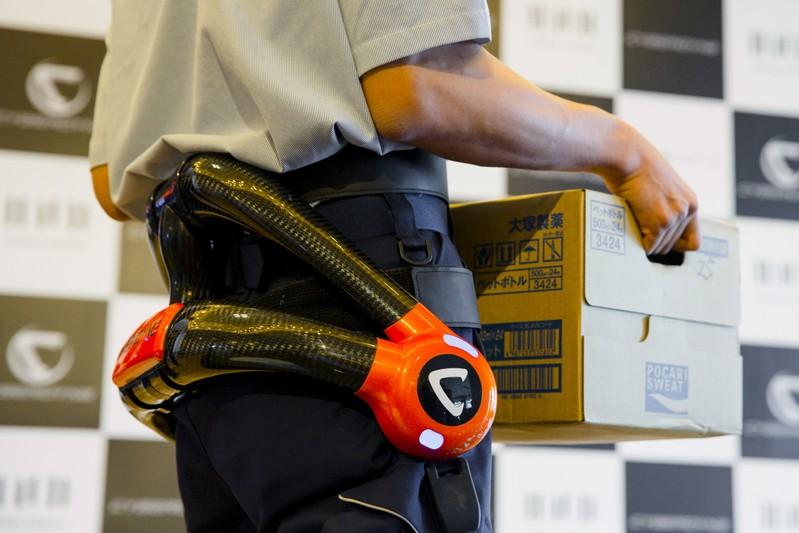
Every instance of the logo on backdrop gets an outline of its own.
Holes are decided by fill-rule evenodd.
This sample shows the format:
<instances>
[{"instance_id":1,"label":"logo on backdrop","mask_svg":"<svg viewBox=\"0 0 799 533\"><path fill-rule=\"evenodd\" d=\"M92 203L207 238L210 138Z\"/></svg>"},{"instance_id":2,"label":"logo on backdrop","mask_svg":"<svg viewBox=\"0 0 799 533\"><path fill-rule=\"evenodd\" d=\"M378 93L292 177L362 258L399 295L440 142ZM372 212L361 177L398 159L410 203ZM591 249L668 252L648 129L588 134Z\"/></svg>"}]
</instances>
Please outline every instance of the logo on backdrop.
<instances>
[{"instance_id":1,"label":"logo on backdrop","mask_svg":"<svg viewBox=\"0 0 799 533\"><path fill-rule=\"evenodd\" d=\"M639 533L696 532L732 533L733 529L731 467L655 464L627 462L626 467L626 493L627 531Z\"/></svg>"},{"instance_id":2,"label":"logo on backdrop","mask_svg":"<svg viewBox=\"0 0 799 533\"><path fill-rule=\"evenodd\" d=\"M756 346L742 346L744 377L744 390L742 452L744 456L799 459L799 350Z\"/></svg>"},{"instance_id":3,"label":"logo on backdrop","mask_svg":"<svg viewBox=\"0 0 799 533\"><path fill-rule=\"evenodd\" d=\"M0 478L0 509L6 513L35 511L51 513L55 511L62 511L69 508L72 498L72 482L71 478L52 475L32 474L24 475L13 476L5 475Z\"/></svg>"},{"instance_id":4,"label":"logo on backdrop","mask_svg":"<svg viewBox=\"0 0 799 533\"><path fill-rule=\"evenodd\" d=\"M110 440L108 450L108 462L104 512L105 531L183 531L185 527L183 520L183 508L179 495L174 454L169 443L163 442L131 441Z\"/></svg>"},{"instance_id":5,"label":"logo on backdrop","mask_svg":"<svg viewBox=\"0 0 799 533\"><path fill-rule=\"evenodd\" d=\"M60 331L46 330L30 324L17 331L11 338L7 345L6 354L8 367L12 374L20 381L29 385L39 387L51 385L61 381L69 372L72 368L75 360L74 350L66 335ZM46 351L52 354L53 362L47 363L45 356Z\"/></svg>"},{"instance_id":6,"label":"logo on backdrop","mask_svg":"<svg viewBox=\"0 0 799 533\"><path fill-rule=\"evenodd\" d=\"M0 296L0 346L5 347L5 357L0 359L0 424L30 426L97 427L99 422L99 394L101 381L106 309L105 302Z\"/></svg>"},{"instance_id":7,"label":"logo on backdrop","mask_svg":"<svg viewBox=\"0 0 799 533\"><path fill-rule=\"evenodd\" d=\"M766 388L766 402L771 413L774 418L786 426L799 427L799 374L792 374L780 372L774 375L770 380Z\"/></svg>"},{"instance_id":8,"label":"logo on backdrop","mask_svg":"<svg viewBox=\"0 0 799 533\"><path fill-rule=\"evenodd\" d=\"M735 113L736 205L737 214L773 218L799 220L799 119L792 118L742 113Z\"/></svg>"},{"instance_id":9,"label":"logo on backdrop","mask_svg":"<svg viewBox=\"0 0 799 533\"><path fill-rule=\"evenodd\" d=\"M0 28L0 61L4 66L4 89L0 95L0 148L79 155L86 155L92 124L93 92L105 51L103 40Z\"/></svg>"},{"instance_id":10,"label":"logo on backdrop","mask_svg":"<svg viewBox=\"0 0 799 533\"><path fill-rule=\"evenodd\" d=\"M623 83L624 88L719 98L723 98L721 0L673 0L667 3L656 0L624 0L624 64Z\"/></svg>"},{"instance_id":11,"label":"logo on backdrop","mask_svg":"<svg viewBox=\"0 0 799 533\"><path fill-rule=\"evenodd\" d=\"M688 411L689 377L689 368L684 366L647 362L645 372L645 410L649 412L679 415L686 415Z\"/></svg>"},{"instance_id":12,"label":"logo on backdrop","mask_svg":"<svg viewBox=\"0 0 799 533\"><path fill-rule=\"evenodd\" d=\"M596 34L598 22L597 15L595 11L577 7L535 3L527 5L526 16L527 27L537 38L556 37L563 39L583 39L592 37Z\"/></svg>"},{"instance_id":13,"label":"logo on backdrop","mask_svg":"<svg viewBox=\"0 0 799 533\"><path fill-rule=\"evenodd\" d=\"M524 493L523 508L525 526L544 525L550 530L556 527L574 527L583 528L596 526L600 516L600 502L595 494L582 492L576 493L559 491L555 493L545 491L532 491Z\"/></svg>"},{"instance_id":14,"label":"logo on backdrop","mask_svg":"<svg viewBox=\"0 0 799 533\"><path fill-rule=\"evenodd\" d=\"M760 60L761 64L768 61L771 66L776 67L781 63L785 63L785 67L792 66L796 67L799 62L799 33L794 34L782 33L775 33L757 30L749 32L748 51L753 59Z\"/></svg>"},{"instance_id":15,"label":"logo on backdrop","mask_svg":"<svg viewBox=\"0 0 799 533\"><path fill-rule=\"evenodd\" d=\"M53 59L46 59L33 66L27 76L25 84L26 93L32 105L46 116L57 118L65 118L75 116L86 108L92 97L92 85L83 69L79 66L60 64ZM69 88L75 94L70 97L63 93L60 87Z\"/></svg>"},{"instance_id":16,"label":"logo on backdrop","mask_svg":"<svg viewBox=\"0 0 799 533\"><path fill-rule=\"evenodd\" d=\"M799 190L799 141L786 141L779 138L772 138L765 143L760 153L759 161L761 170L766 179L774 186L785 191Z\"/></svg>"},{"instance_id":17,"label":"logo on backdrop","mask_svg":"<svg viewBox=\"0 0 799 533\"><path fill-rule=\"evenodd\" d=\"M777 290L783 295L787 291L795 291L799 290L799 261L796 262L767 260L760 259L755 261L753 268L754 281L760 288Z\"/></svg>"}]
</instances>

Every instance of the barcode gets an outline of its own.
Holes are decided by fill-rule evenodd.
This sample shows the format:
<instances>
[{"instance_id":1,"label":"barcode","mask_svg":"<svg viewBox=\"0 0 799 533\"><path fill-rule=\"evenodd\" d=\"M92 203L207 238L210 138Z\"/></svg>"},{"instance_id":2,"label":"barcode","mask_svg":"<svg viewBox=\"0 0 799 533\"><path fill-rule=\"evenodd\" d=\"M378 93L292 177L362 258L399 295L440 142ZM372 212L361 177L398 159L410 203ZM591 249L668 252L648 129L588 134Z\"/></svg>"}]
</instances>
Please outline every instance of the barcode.
<instances>
[{"instance_id":1,"label":"barcode","mask_svg":"<svg viewBox=\"0 0 799 533\"><path fill-rule=\"evenodd\" d=\"M499 393L561 392L561 364L548 365L503 366L493 368Z\"/></svg>"},{"instance_id":2,"label":"barcode","mask_svg":"<svg viewBox=\"0 0 799 533\"><path fill-rule=\"evenodd\" d=\"M488 324L484 324L480 337L485 349L484 353L490 361L519 361L523 359L548 359L561 357L562 331L562 320L544 320L538 321Z\"/></svg>"},{"instance_id":3,"label":"barcode","mask_svg":"<svg viewBox=\"0 0 799 533\"><path fill-rule=\"evenodd\" d=\"M557 356L560 352L560 323L558 327L554 327L519 331L505 331L504 339L505 353L505 358L517 358L551 356Z\"/></svg>"}]
</instances>

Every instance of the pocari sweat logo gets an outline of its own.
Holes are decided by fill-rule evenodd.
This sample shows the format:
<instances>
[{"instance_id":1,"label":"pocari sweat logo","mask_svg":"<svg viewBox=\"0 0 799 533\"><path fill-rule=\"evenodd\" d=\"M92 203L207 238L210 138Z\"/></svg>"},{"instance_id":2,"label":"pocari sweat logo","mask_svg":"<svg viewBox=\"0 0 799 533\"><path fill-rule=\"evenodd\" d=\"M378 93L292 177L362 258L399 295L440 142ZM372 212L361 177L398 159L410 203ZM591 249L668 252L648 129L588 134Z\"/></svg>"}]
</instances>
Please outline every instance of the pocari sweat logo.
<instances>
[{"instance_id":1,"label":"pocari sweat logo","mask_svg":"<svg viewBox=\"0 0 799 533\"><path fill-rule=\"evenodd\" d=\"M645 410L649 412L662 413L680 415L686 415L688 411L689 375L689 368L684 366L647 362L646 366L645 401Z\"/></svg>"}]
</instances>

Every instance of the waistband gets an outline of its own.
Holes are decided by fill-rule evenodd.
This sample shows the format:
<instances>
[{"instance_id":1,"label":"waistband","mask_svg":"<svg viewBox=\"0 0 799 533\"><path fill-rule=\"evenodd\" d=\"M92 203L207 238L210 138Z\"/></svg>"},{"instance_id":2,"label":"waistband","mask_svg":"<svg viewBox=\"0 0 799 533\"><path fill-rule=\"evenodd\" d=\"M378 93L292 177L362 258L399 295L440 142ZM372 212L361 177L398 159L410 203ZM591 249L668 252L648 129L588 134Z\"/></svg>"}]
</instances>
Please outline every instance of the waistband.
<instances>
[{"instance_id":1,"label":"waistband","mask_svg":"<svg viewBox=\"0 0 799 533\"><path fill-rule=\"evenodd\" d=\"M395 151L381 156L369 150L351 145L347 145L335 155L308 166L283 174L280 179L297 194L310 203L351 196L390 193L425 194L448 200L446 164L443 159L418 149Z\"/></svg>"}]
</instances>

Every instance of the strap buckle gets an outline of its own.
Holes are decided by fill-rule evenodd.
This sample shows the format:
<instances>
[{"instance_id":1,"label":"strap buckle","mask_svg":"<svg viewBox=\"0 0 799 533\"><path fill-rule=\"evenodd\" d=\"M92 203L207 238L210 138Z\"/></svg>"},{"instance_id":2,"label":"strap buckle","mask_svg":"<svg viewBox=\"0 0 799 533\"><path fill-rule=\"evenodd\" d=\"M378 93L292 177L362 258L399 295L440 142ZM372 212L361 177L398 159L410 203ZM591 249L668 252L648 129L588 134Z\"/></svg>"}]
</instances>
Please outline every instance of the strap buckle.
<instances>
[{"instance_id":1,"label":"strap buckle","mask_svg":"<svg viewBox=\"0 0 799 533\"><path fill-rule=\"evenodd\" d=\"M477 531L480 524L481 516L479 503L469 467L465 459L461 457L453 460L434 463L429 463L425 466L427 483L438 523L444 533L471 533Z\"/></svg>"},{"instance_id":2,"label":"strap buckle","mask_svg":"<svg viewBox=\"0 0 799 533\"><path fill-rule=\"evenodd\" d=\"M429 240L425 239L422 241L424 242L426 255L421 261L412 259L406 255L405 246L401 238L397 240L398 244L398 249L400 258L407 263L416 266L424 266L429 264L432 262L433 258L432 248Z\"/></svg>"}]
</instances>

